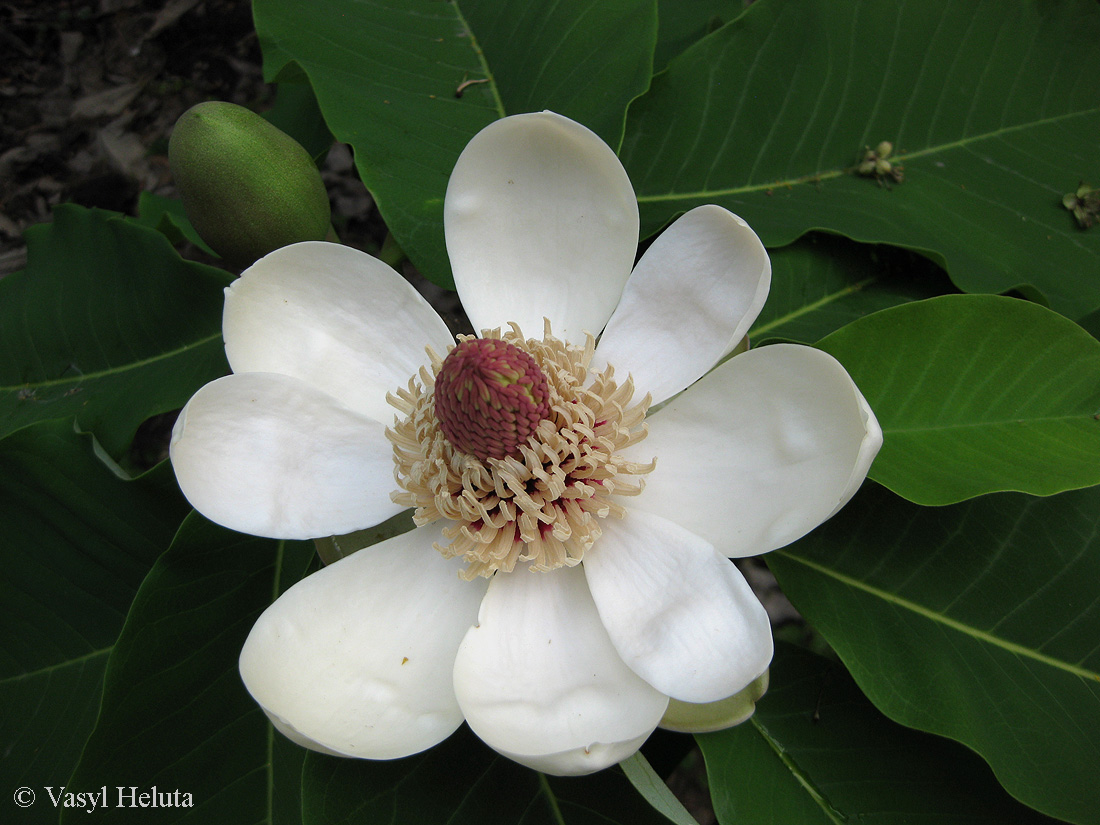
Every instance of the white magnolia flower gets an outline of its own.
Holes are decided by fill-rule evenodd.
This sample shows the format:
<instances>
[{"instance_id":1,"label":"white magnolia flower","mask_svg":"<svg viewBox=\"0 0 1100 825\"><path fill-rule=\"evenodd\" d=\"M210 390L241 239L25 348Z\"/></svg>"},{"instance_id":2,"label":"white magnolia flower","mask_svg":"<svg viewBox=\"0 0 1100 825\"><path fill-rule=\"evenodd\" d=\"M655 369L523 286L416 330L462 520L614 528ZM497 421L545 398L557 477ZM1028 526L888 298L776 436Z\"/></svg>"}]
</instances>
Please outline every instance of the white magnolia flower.
<instances>
[{"instance_id":1,"label":"white magnolia flower","mask_svg":"<svg viewBox=\"0 0 1100 825\"><path fill-rule=\"evenodd\" d=\"M464 721L494 749L526 765L560 775L594 771L630 756L661 721L670 702L711 703L737 693L766 671L773 651L768 617L729 558L763 553L795 540L835 513L859 487L882 440L876 419L848 375L832 357L808 346L776 345L746 352L712 368L741 342L768 294L771 264L757 237L741 219L716 206L702 206L681 217L652 244L632 271L639 237L635 194L616 155L588 128L549 112L502 118L479 133L460 156L444 203L447 246L462 304L482 338L464 342L442 363L454 342L442 320L410 286L380 261L340 245L303 242L259 260L227 289L223 334L233 374L203 387L184 408L173 434L172 459L182 490L200 512L222 525L256 535L294 539L349 534L415 505L419 527L333 563L289 589L258 620L240 657L243 682L280 731L306 747L339 755L386 759L414 754L448 737Z\"/></svg>"}]
</instances>

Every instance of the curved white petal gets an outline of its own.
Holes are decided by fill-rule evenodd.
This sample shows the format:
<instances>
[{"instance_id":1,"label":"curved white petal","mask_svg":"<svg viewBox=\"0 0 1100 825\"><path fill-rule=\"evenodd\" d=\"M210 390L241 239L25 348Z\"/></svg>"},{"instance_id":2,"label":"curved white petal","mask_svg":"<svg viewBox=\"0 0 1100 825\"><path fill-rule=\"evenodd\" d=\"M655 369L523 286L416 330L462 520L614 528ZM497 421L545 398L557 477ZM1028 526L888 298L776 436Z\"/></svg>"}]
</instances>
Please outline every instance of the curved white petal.
<instances>
[{"instance_id":1,"label":"curved white petal","mask_svg":"<svg viewBox=\"0 0 1100 825\"><path fill-rule=\"evenodd\" d=\"M189 503L210 520L240 532L275 538L300 539L346 533L380 522L403 509L389 499L394 486L392 450L381 423L341 407L337 401L293 377L269 373L244 373L224 377L202 387L181 411L173 431L169 453L178 482Z\"/></svg>"},{"instance_id":2,"label":"curved white petal","mask_svg":"<svg viewBox=\"0 0 1100 825\"><path fill-rule=\"evenodd\" d=\"M646 477L646 487L633 506L668 518L705 537L724 555L735 557L764 553L800 538L839 509L861 484L882 441L882 433L867 403L842 366L828 354L806 346L778 344L740 354L721 365L648 419L649 437L624 452L636 461L657 456L657 468Z\"/></svg>"},{"instance_id":3,"label":"curved white petal","mask_svg":"<svg viewBox=\"0 0 1100 825\"><path fill-rule=\"evenodd\" d=\"M580 341L583 331L598 335L615 307L637 252L639 220L636 198L626 173L613 151L588 128L549 111L502 118L479 132L460 155L449 182L445 202L445 224L447 248L458 292L475 331L518 322L527 337L542 337L544 317L549 318L556 337Z\"/></svg>"},{"instance_id":4,"label":"curved white petal","mask_svg":"<svg viewBox=\"0 0 1100 825\"><path fill-rule=\"evenodd\" d=\"M454 683L458 701L472 730L491 747L523 764L554 774L582 774L601 769L630 756L653 730L667 707L668 699L631 671L616 654L592 601L582 570L562 568L545 574L523 570L494 576L481 607L477 625L468 631L455 662Z\"/></svg>"},{"instance_id":5,"label":"curved white petal","mask_svg":"<svg viewBox=\"0 0 1100 825\"><path fill-rule=\"evenodd\" d=\"M486 588L486 581L465 582L458 575L461 564L443 559L431 544L443 540L439 526L428 525L361 550L322 569L293 586L260 615L243 648L239 663L244 685L282 731L307 748L349 756L380 759L400 758L423 750L448 737L463 721L454 693L451 676L456 650L475 617Z\"/></svg>"},{"instance_id":6,"label":"curved white petal","mask_svg":"<svg viewBox=\"0 0 1100 825\"><path fill-rule=\"evenodd\" d=\"M619 376L632 375L638 397L649 391L658 404L699 379L745 336L767 298L771 277L770 260L760 240L741 218L716 205L703 205L688 212L666 229L645 252L627 283L620 302L607 325L597 349L597 356L614 366Z\"/></svg>"},{"instance_id":7,"label":"curved white petal","mask_svg":"<svg viewBox=\"0 0 1100 825\"><path fill-rule=\"evenodd\" d=\"M638 751L652 731L648 732L631 740L613 743L593 743L584 747L577 747L561 753L541 755L514 754L498 748L498 752L512 760L540 772L557 776L582 776L616 764L628 758Z\"/></svg>"},{"instance_id":8,"label":"curved white petal","mask_svg":"<svg viewBox=\"0 0 1100 825\"><path fill-rule=\"evenodd\" d=\"M261 707L276 730L299 746L321 753L332 756L341 756L345 755L322 745L303 735L281 718Z\"/></svg>"},{"instance_id":9,"label":"curved white petal","mask_svg":"<svg viewBox=\"0 0 1100 825\"><path fill-rule=\"evenodd\" d=\"M278 249L253 264L227 290L222 326L228 360L234 372L273 372L294 376L339 399L345 406L386 423L393 419L394 411L386 402L386 393L404 386L426 361L425 347L430 345L442 355L454 341L443 321L417 291L386 264L362 252L336 243L305 242Z\"/></svg>"},{"instance_id":10,"label":"curved white petal","mask_svg":"<svg viewBox=\"0 0 1100 825\"><path fill-rule=\"evenodd\" d=\"M883 442L883 433L875 415L864 397L859 393L860 410L867 434L861 445L860 450L852 467L852 471L847 485L837 505L827 518L835 514L852 498L864 481L873 462Z\"/></svg>"},{"instance_id":11,"label":"curved white petal","mask_svg":"<svg viewBox=\"0 0 1100 825\"><path fill-rule=\"evenodd\" d=\"M738 569L705 540L665 518L631 508L622 520L604 519L602 536L585 555L583 565L591 592L604 625L619 655L634 671L661 692L681 702L702 703L718 701L740 691L768 667L773 651L769 617Z\"/></svg>"}]
</instances>

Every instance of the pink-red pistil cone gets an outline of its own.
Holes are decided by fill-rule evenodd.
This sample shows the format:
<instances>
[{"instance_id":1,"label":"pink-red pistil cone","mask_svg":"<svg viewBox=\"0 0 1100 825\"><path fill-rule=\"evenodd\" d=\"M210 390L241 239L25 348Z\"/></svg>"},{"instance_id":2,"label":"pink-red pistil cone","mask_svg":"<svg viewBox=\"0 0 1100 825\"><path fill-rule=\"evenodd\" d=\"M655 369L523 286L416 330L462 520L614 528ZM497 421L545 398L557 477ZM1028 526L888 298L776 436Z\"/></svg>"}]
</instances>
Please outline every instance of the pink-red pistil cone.
<instances>
[{"instance_id":1,"label":"pink-red pistil cone","mask_svg":"<svg viewBox=\"0 0 1100 825\"><path fill-rule=\"evenodd\" d=\"M515 455L550 411L547 379L531 355L518 347L498 339L469 339L458 344L445 359L435 381L434 403L436 416L443 433L455 449L483 460Z\"/></svg>"}]
</instances>

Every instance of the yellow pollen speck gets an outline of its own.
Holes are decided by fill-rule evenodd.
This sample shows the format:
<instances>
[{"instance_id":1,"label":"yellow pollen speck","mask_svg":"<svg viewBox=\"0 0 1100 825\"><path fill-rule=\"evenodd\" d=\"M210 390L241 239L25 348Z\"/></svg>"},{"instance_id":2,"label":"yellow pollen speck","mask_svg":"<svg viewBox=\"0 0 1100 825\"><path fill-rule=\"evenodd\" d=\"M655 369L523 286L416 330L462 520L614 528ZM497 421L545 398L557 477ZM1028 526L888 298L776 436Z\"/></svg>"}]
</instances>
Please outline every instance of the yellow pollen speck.
<instances>
[{"instance_id":1,"label":"yellow pollen speck","mask_svg":"<svg viewBox=\"0 0 1100 825\"><path fill-rule=\"evenodd\" d=\"M429 349L430 363L404 387L386 397L402 415L386 433L394 448L395 478L399 488L391 496L395 503L415 508L414 520L418 526L442 519L452 522L442 531L449 544L435 546L447 558L461 556L468 566L461 575L466 579L512 571L519 562L528 562L531 570L544 571L577 564L601 533L600 520L611 515L622 517L625 511L616 496L639 494L645 484L641 476L653 470L655 464L626 461L620 452L646 437L645 413L651 401L648 395L632 405L633 381L615 382L611 366L596 374L589 371L596 343L589 334L582 349L554 338L546 321L543 340L524 339L518 327L483 332L483 337L500 339L527 352L547 377L551 412L512 456L482 459L456 450L442 433L433 408L434 383L444 359Z\"/></svg>"}]
</instances>

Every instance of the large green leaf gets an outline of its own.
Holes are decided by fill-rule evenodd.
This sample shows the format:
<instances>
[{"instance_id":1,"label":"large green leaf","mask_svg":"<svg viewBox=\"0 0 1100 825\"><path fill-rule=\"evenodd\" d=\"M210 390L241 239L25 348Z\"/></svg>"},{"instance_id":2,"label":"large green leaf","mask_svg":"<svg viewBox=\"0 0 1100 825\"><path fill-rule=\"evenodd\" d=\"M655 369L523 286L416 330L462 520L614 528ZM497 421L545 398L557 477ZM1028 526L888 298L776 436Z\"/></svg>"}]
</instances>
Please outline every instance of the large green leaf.
<instances>
[{"instance_id":1,"label":"large green leaf","mask_svg":"<svg viewBox=\"0 0 1100 825\"><path fill-rule=\"evenodd\" d=\"M960 740L982 755L1010 794L1045 813L1077 823L1100 823L1100 787L1095 778L1100 759L1100 622L1100 486L1041 499L1007 492L944 508L919 508L870 483L837 516L802 540L769 556L769 565L792 602L835 648L864 692L885 714L904 724Z\"/></svg>"},{"instance_id":2,"label":"large green leaf","mask_svg":"<svg viewBox=\"0 0 1100 825\"><path fill-rule=\"evenodd\" d=\"M209 255L215 258L219 257L200 237L188 219L181 200L160 195L147 191L139 193L137 222L144 226L154 229L166 236L173 245L185 242L193 244Z\"/></svg>"},{"instance_id":3,"label":"large green leaf","mask_svg":"<svg viewBox=\"0 0 1100 825\"><path fill-rule=\"evenodd\" d=\"M270 725L241 683L236 666L240 648L255 618L283 588L299 578L312 556L312 545L304 542L277 542L235 534L192 514L143 582L109 657L99 718L69 784L74 790L109 786L111 807L119 807L118 786L171 793L190 794L193 806L160 810L157 822L232 823L242 822L293 823L298 802L291 786L274 791L275 778L294 774L301 759L300 749L277 747ZM72 808L62 816L62 822L83 822L84 811Z\"/></svg>"},{"instance_id":4,"label":"large green leaf","mask_svg":"<svg viewBox=\"0 0 1100 825\"><path fill-rule=\"evenodd\" d=\"M842 665L789 645L778 644L771 670L771 687L748 722L728 730L696 737L704 755L716 814L721 825L761 825L779 823L834 825L840 822L892 825L896 823L965 823L969 825L1036 825L1053 821L1019 804L1003 791L984 762L972 752L954 742L899 726L885 717L862 695Z\"/></svg>"},{"instance_id":5,"label":"large green leaf","mask_svg":"<svg viewBox=\"0 0 1100 825\"><path fill-rule=\"evenodd\" d=\"M1100 182L1100 6L1090 0L986 0L929 0L900 4L891 0L760 0L734 21L681 54L630 109L622 155L640 198L645 233L652 233L677 213L707 201L722 204L746 219L769 246L786 244L810 229L826 229L858 240L901 245L924 253L943 265L963 291L999 293L1028 283L1042 292L1056 310L1075 319L1100 306L1100 232L1080 230L1060 199L1082 180ZM892 140L905 168L905 182L887 188L851 172L866 147Z\"/></svg>"},{"instance_id":6,"label":"large green leaf","mask_svg":"<svg viewBox=\"0 0 1100 825\"><path fill-rule=\"evenodd\" d=\"M140 422L155 414L181 407L200 386L228 371L221 340L222 291L230 277L223 271L182 260L163 235L114 213L62 204L55 211L54 223L28 229L28 269L0 281L0 436L39 420L76 417L82 429L93 432L111 455L117 458L127 449Z\"/></svg>"},{"instance_id":7,"label":"large green leaf","mask_svg":"<svg viewBox=\"0 0 1100 825\"><path fill-rule=\"evenodd\" d=\"M24 428L0 441L0 617L0 786L7 788L65 786L95 721L106 660L139 584L170 540L188 508L176 491L170 470L164 465L134 481L123 480L96 456L91 437L74 433L71 422L48 422ZM20 822L44 822L58 818L47 803L21 813Z\"/></svg>"},{"instance_id":8,"label":"large green leaf","mask_svg":"<svg viewBox=\"0 0 1100 825\"><path fill-rule=\"evenodd\" d=\"M766 303L749 333L754 345L772 338L811 343L868 314L906 302L931 297L950 290L950 285L938 270L928 264L918 267L921 278L905 278L899 272L899 260L912 255L898 250L885 250L834 236L814 233L790 245L770 252L772 271L771 287ZM906 260L902 266L908 270L914 269Z\"/></svg>"},{"instance_id":9,"label":"large green leaf","mask_svg":"<svg viewBox=\"0 0 1100 825\"><path fill-rule=\"evenodd\" d=\"M1083 318L1079 319L1078 323L1095 338L1100 339L1100 309Z\"/></svg>"},{"instance_id":10,"label":"large green leaf","mask_svg":"<svg viewBox=\"0 0 1100 825\"><path fill-rule=\"evenodd\" d=\"M995 491L1020 491L1043 495L1100 483L1100 342L1072 322L1034 303L999 296L950 295L894 307L859 320L818 342L819 347L835 356L854 378L882 425L885 442L872 468L871 477L918 504L940 505Z\"/></svg>"},{"instance_id":11,"label":"large green leaf","mask_svg":"<svg viewBox=\"0 0 1100 825\"><path fill-rule=\"evenodd\" d=\"M276 99L272 108L262 113L264 118L302 145L315 161L323 158L333 144L333 137L324 121L314 93L304 76L300 82L286 82L278 85Z\"/></svg>"},{"instance_id":12,"label":"large green leaf","mask_svg":"<svg viewBox=\"0 0 1100 825\"><path fill-rule=\"evenodd\" d=\"M526 0L460 0L461 13L480 46L505 111L510 114L548 109L583 123L616 149L622 140L627 103L649 87L657 25L657 9L655 0L570 0L549 4L530 3Z\"/></svg>"},{"instance_id":13,"label":"large green leaf","mask_svg":"<svg viewBox=\"0 0 1100 825\"><path fill-rule=\"evenodd\" d=\"M738 16L749 4L744 0L658 0L659 23L657 44L654 54L654 71L663 70L671 59L702 38Z\"/></svg>"},{"instance_id":14,"label":"large green leaf","mask_svg":"<svg viewBox=\"0 0 1100 825\"><path fill-rule=\"evenodd\" d=\"M264 51L266 77L273 78L293 63L307 75L332 134L354 148L357 167L394 236L421 271L436 283L452 285L443 236L442 209L447 180L461 150L477 131L503 115L550 109L590 126L614 147L620 143L627 104L648 86L656 28L656 0L564 0L550 4L480 0L442 3L435 0L322 0L307 4L292 0L253 0L254 18Z\"/></svg>"},{"instance_id":15,"label":"large green leaf","mask_svg":"<svg viewBox=\"0 0 1100 825\"><path fill-rule=\"evenodd\" d=\"M314 753L307 755L302 784L304 825L371 825L382 822L418 825L566 825L665 825L669 822L645 802L618 768L614 768L587 777L569 778L549 777L523 767L490 751L464 726L443 743L423 753L403 759L383 762L333 758Z\"/></svg>"}]
</instances>

